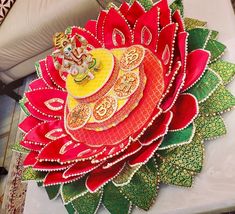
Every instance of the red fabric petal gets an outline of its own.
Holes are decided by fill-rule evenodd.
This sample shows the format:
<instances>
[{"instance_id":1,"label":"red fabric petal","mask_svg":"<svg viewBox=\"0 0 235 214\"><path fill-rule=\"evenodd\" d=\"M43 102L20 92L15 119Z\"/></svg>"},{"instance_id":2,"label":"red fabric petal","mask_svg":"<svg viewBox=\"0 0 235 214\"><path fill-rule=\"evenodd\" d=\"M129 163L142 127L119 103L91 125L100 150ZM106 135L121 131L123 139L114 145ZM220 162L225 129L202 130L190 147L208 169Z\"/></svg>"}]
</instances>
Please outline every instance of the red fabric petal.
<instances>
[{"instance_id":1,"label":"red fabric petal","mask_svg":"<svg viewBox=\"0 0 235 214\"><path fill-rule=\"evenodd\" d=\"M160 1L156 3L157 7L161 8L160 9L160 23L161 27L163 27L169 24L170 22L171 24L171 12L169 7L168 4L167 0L160 0Z\"/></svg>"},{"instance_id":2,"label":"red fabric petal","mask_svg":"<svg viewBox=\"0 0 235 214\"><path fill-rule=\"evenodd\" d=\"M105 47L109 49L119 47L125 47L130 46L132 42L132 38L131 34L132 34L131 30L128 25L128 24L125 20L119 13L118 11L117 11L113 8L111 8L108 13L104 22L104 27L103 31L104 37L104 43Z\"/></svg>"},{"instance_id":3,"label":"red fabric petal","mask_svg":"<svg viewBox=\"0 0 235 214\"><path fill-rule=\"evenodd\" d=\"M37 160L36 159L38 155L38 152L32 151L28 154L27 155L25 159L24 158L23 166L25 167L29 166L33 166L36 162Z\"/></svg>"},{"instance_id":4,"label":"red fabric petal","mask_svg":"<svg viewBox=\"0 0 235 214\"><path fill-rule=\"evenodd\" d=\"M185 31L184 26L183 20L180 14L180 11L178 10L176 10L173 15L172 18L173 18L173 22L178 23L178 32L184 32Z\"/></svg>"},{"instance_id":5,"label":"red fabric petal","mask_svg":"<svg viewBox=\"0 0 235 214\"><path fill-rule=\"evenodd\" d=\"M73 135L79 142L83 142L91 146L104 145L114 145L128 138L128 137L141 130L157 108L156 107L162 95L163 87L164 87L163 82L163 77L161 68L159 60L153 55L153 53L146 49L146 56L144 60L143 59L144 70L148 80L145 87L143 97L140 101L138 106L134 109L124 121L113 127L107 130L97 132L92 130L80 129L79 132L73 132L69 130Z\"/></svg>"},{"instance_id":6,"label":"red fabric petal","mask_svg":"<svg viewBox=\"0 0 235 214\"><path fill-rule=\"evenodd\" d=\"M160 9L156 6L154 6L147 12L138 19L136 23L133 32L134 30L134 43L136 44L140 44L148 48L153 52L155 52L158 39L158 29L159 15L158 10Z\"/></svg>"},{"instance_id":7,"label":"red fabric petal","mask_svg":"<svg viewBox=\"0 0 235 214\"><path fill-rule=\"evenodd\" d=\"M147 163L149 159L153 156L155 152L161 144L162 140L162 139L163 138L159 139L154 142L150 145L142 148L141 151L140 151L132 157L131 156L131 160L129 160L129 164L130 166L134 166L139 164L143 164Z\"/></svg>"},{"instance_id":8,"label":"red fabric petal","mask_svg":"<svg viewBox=\"0 0 235 214\"><path fill-rule=\"evenodd\" d=\"M181 63L182 62L178 61L174 63L173 66L173 67L170 73L168 73L170 74L164 77L165 86L164 93L168 93L167 92L171 87L171 83L173 83L173 82L177 76L178 73L182 71L181 66L182 68Z\"/></svg>"},{"instance_id":9,"label":"red fabric petal","mask_svg":"<svg viewBox=\"0 0 235 214\"><path fill-rule=\"evenodd\" d=\"M21 141L20 144L21 146L29 150L36 151L41 151L43 147L44 146L36 144L29 142L25 141Z\"/></svg>"},{"instance_id":10,"label":"red fabric petal","mask_svg":"<svg viewBox=\"0 0 235 214\"><path fill-rule=\"evenodd\" d=\"M41 171L58 171L67 169L71 164L61 164L54 162L42 162L38 161L34 164L33 169Z\"/></svg>"},{"instance_id":11,"label":"red fabric petal","mask_svg":"<svg viewBox=\"0 0 235 214\"><path fill-rule=\"evenodd\" d=\"M50 88L56 88L56 87L52 80L51 79L51 78L48 73L46 65L46 61L45 60L41 60L39 63L40 69L42 76L42 78L46 85Z\"/></svg>"},{"instance_id":12,"label":"red fabric petal","mask_svg":"<svg viewBox=\"0 0 235 214\"><path fill-rule=\"evenodd\" d=\"M72 36L76 35L77 34L78 34L84 37L92 47L93 48L98 48L102 47L102 45L96 37L92 33L87 30L83 28L77 27L73 27L72 30ZM91 49L89 46L88 49Z\"/></svg>"},{"instance_id":13,"label":"red fabric petal","mask_svg":"<svg viewBox=\"0 0 235 214\"><path fill-rule=\"evenodd\" d=\"M155 141L161 137L165 135L168 130L168 127L172 119L172 113L169 111L165 113L160 115L161 116L157 117L150 127L145 131L144 136L143 134L139 140L140 141L142 145L148 145Z\"/></svg>"},{"instance_id":14,"label":"red fabric petal","mask_svg":"<svg viewBox=\"0 0 235 214\"><path fill-rule=\"evenodd\" d=\"M134 141L136 142L132 142L130 146L122 153L117 157L113 157L115 158L109 160L106 165L103 166L104 170L105 169L112 167L111 168L116 164L119 163L124 160L141 150L142 147L140 143L138 142L140 141Z\"/></svg>"},{"instance_id":15,"label":"red fabric petal","mask_svg":"<svg viewBox=\"0 0 235 214\"><path fill-rule=\"evenodd\" d=\"M116 156L128 148L130 145L131 144L128 139L127 139L122 142L114 146L107 146L104 152L96 157L93 161L95 163L101 162L110 158Z\"/></svg>"},{"instance_id":16,"label":"red fabric petal","mask_svg":"<svg viewBox=\"0 0 235 214\"><path fill-rule=\"evenodd\" d=\"M107 12L103 10L102 10L99 15L98 19L97 20L97 26L96 33L98 40L102 42L102 43L104 42L103 33L103 29L105 18L106 20Z\"/></svg>"},{"instance_id":17,"label":"red fabric petal","mask_svg":"<svg viewBox=\"0 0 235 214\"><path fill-rule=\"evenodd\" d=\"M91 192L95 192L110 180L119 174L123 168L125 164L124 162L117 164L111 168L107 170L100 167L91 172L86 181L86 185L87 189Z\"/></svg>"},{"instance_id":18,"label":"red fabric petal","mask_svg":"<svg viewBox=\"0 0 235 214\"><path fill-rule=\"evenodd\" d=\"M169 90L164 97L160 106L165 112L169 110L174 104L174 103L176 100L184 83L185 77L186 76L184 72L180 72L176 77L172 83L172 85L169 89Z\"/></svg>"},{"instance_id":19,"label":"red fabric petal","mask_svg":"<svg viewBox=\"0 0 235 214\"><path fill-rule=\"evenodd\" d=\"M53 56L48 56L46 59L46 66L48 71L48 75L49 75L53 83L59 88L65 89L65 82L60 75L60 71L56 69L54 65L54 61L52 57Z\"/></svg>"},{"instance_id":20,"label":"red fabric petal","mask_svg":"<svg viewBox=\"0 0 235 214\"><path fill-rule=\"evenodd\" d=\"M61 163L65 163L69 161L81 160L91 158L103 151L103 148L91 148L83 144L72 141L71 138L70 138L66 136L66 137L61 138L50 143L45 146L42 150L38 156L39 160L45 160L56 161Z\"/></svg>"},{"instance_id":21,"label":"red fabric petal","mask_svg":"<svg viewBox=\"0 0 235 214\"><path fill-rule=\"evenodd\" d=\"M49 117L48 115L45 115L41 113L38 111L37 110L35 107L28 102L27 103L26 101L25 106L31 115L36 118L43 121L52 121L57 119L53 117Z\"/></svg>"},{"instance_id":22,"label":"red fabric petal","mask_svg":"<svg viewBox=\"0 0 235 214\"><path fill-rule=\"evenodd\" d=\"M174 105L171 110L173 113L173 118L171 123L169 127L171 131L172 130L180 130L187 127L194 119L198 114L198 105L197 100L193 95L189 94L181 94L176 101Z\"/></svg>"},{"instance_id":23,"label":"red fabric petal","mask_svg":"<svg viewBox=\"0 0 235 214\"><path fill-rule=\"evenodd\" d=\"M26 133L27 132L28 132L33 128L38 125L38 124L43 121L41 121L30 115L31 116L26 117L18 126L22 131Z\"/></svg>"},{"instance_id":24,"label":"red fabric petal","mask_svg":"<svg viewBox=\"0 0 235 214\"><path fill-rule=\"evenodd\" d=\"M39 79L34 80L29 84L29 88L32 90L38 89L41 88L47 88L48 87L44 80L41 78L37 78Z\"/></svg>"},{"instance_id":25,"label":"red fabric petal","mask_svg":"<svg viewBox=\"0 0 235 214\"><path fill-rule=\"evenodd\" d=\"M55 120L57 121L53 121L41 123L36 126L29 131L24 137L24 139L25 141L34 142L40 143L41 145L45 145L52 141L54 137L59 138L60 136L62 137L65 133L63 127L63 121L61 120Z\"/></svg>"},{"instance_id":26,"label":"red fabric petal","mask_svg":"<svg viewBox=\"0 0 235 214\"><path fill-rule=\"evenodd\" d=\"M62 171L57 171L55 172L49 172L45 178L43 182L45 187L46 186L47 186L59 184L71 182L79 179L80 177L81 179L81 176L77 176L66 178L63 177L63 171L61 172Z\"/></svg>"},{"instance_id":27,"label":"red fabric petal","mask_svg":"<svg viewBox=\"0 0 235 214\"><path fill-rule=\"evenodd\" d=\"M178 34L177 40L178 48L181 60L181 66L182 64L181 71L184 72L185 72L186 67L187 53L187 45L188 33L186 32L182 32Z\"/></svg>"},{"instance_id":28,"label":"red fabric petal","mask_svg":"<svg viewBox=\"0 0 235 214\"><path fill-rule=\"evenodd\" d=\"M210 56L210 52L201 49L197 49L189 53L187 58L186 75L185 83L183 89L182 87L182 91L184 91L186 90L196 83L200 78L204 72L209 61Z\"/></svg>"},{"instance_id":29,"label":"red fabric petal","mask_svg":"<svg viewBox=\"0 0 235 214\"><path fill-rule=\"evenodd\" d=\"M60 90L52 89L39 89L34 91L26 92L25 95L29 102L33 107L41 112L41 113L46 115L50 117L55 117L63 116L64 112L64 108L65 102L67 95L67 93Z\"/></svg>"},{"instance_id":30,"label":"red fabric petal","mask_svg":"<svg viewBox=\"0 0 235 214\"><path fill-rule=\"evenodd\" d=\"M68 177L75 176L76 174L76 176L85 174L95 169L101 165L101 163L97 164L92 164L91 161L83 161L85 162L80 162L76 163L69 168L64 172L63 177L67 178Z\"/></svg>"},{"instance_id":31,"label":"red fabric petal","mask_svg":"<svg viewBox=\"0 0 235 214\"><path fill-rule=\"evenodd\" d=\"M165 69L165 75L169 75L170 70L171 72L172 57L174 49L174 42L176 34L177 28L175 23L172 23L163 28L160 33L158 42L157 47L157 54L158 58L162 60L163 65Z\"/></svg>"},{"instance_id":32,"label":"red fabric petal","mask_svg":"<svg viewBox=\"0 0 235 214\"><path fill-rule=\"evenodd\" d=\"M130 6L129 5L128 3L124 1L121 5L119 9L120 12L126 17L127 14Z\"/></svg>"},{"instance_id":33,"label":"red fabric petal","mask_svg":"<svg viewBox=\"0 0 235 214\"><path fill-rule=\"evenodd\" d=\"M125 16L125 17L130 25L132 26L130 27L133 27L137 19L142 16L145 12L144 8L141 5L138 1L134 1L132 5L130 7L128 11Z\"/></svg>"},{"instance_id":34,"label":"red fabric petal","mask_svg":"<svg viewBox=\"0 0 235 214\"><path fill-rule=\"evenodd\" d=\"M85 29L92 33L93 35L97 36L96 33L96 27L97 21L95 20L88 20L86 24L85 25Z\"/></svg>"}]
</instances>

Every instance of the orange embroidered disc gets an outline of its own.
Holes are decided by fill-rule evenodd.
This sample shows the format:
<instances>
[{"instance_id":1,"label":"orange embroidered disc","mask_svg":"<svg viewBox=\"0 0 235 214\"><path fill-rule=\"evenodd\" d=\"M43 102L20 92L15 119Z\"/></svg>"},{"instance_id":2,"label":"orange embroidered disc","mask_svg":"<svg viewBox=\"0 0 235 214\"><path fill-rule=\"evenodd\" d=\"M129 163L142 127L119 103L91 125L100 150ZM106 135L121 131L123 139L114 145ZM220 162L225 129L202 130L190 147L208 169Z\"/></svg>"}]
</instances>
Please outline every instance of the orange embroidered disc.
<instances>
[{"instance_id":1,"label":"orange embroidered disc","mask_svg":"<svg viewBox=\"0 0 235 214\"><path fill-rule=\"evenodd\" d=\"M68 128L74 130L83 127L85 124L89 119L91 115L91 110L88 104L80 103L68 114L67 119L67 124Z\"/></svg>"},{"instance_id":2,"label":"orange embroidered disc","mask_svg":"<svg viewBox=\"0 0 235 214\"><path fill-rule=\"evenodd\" d=\"M135 73L127 73L123 75L117 80L117 81L114 86L114 91L116 95L120 98L124 98L128 97L135 92L139 84L139 78L137 74Z\"/></svg>"},{"instance_id":3,"label":"orange embroidered disc","mask_svg":"<svg viewBox=\"0 0 235 214\"><path fill-rule=\"evenodd\" d=\"M98 101L95 105L93 110L93 114L94 118L98 121L102 121L106 120L112 116L116 111L117 107L117 101L114 97L110 96L106 96L98 100Z\"/></svg>"},{"instance_id":4,"label":"orange embroidered disc","mask_svg":"<svg viewBox=\"0 0 235 214\"><path fill-rule=\"evenodd\" d=\"M145 48L139 45L134 45L129 47L128 47L122 57L120 61L120 68L125 71L129 71L134 69L139 66L142 62L144 58L145 52Z\"/></svg>"}]
</instances>

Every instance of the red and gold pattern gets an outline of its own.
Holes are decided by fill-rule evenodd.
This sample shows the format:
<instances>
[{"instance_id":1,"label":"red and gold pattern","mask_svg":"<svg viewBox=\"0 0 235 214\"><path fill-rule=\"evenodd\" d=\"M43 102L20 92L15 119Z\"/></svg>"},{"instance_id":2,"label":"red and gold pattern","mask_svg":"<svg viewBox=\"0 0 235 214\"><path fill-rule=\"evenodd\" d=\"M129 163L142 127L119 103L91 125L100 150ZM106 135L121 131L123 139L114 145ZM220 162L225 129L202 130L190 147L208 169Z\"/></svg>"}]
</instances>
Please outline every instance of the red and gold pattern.
<instances>
[{"instance_id":1,"label":"red and gold pattern","mask_svg":"<svg viewBox=\"0 0 235 214\"><path fill-rule=\"evenodd\" d=\"M31 151L24 164L36 170L49 172L43 181L45 186L75 181L86 175L86 188L91 192L95 192L116 176L122 171L125 164L136 165L141 165L146 163L160 146L165 135L170 131L186 129L198 114L198 102L194 95L183 92L197 82L204 72L210 56L209 52L201 49L188 53L187 48L188 33L184 29L183 21L177 10L172 16L166 0L159 0L147 13L136 0L131 6L124 2L120 8L112 8L106 11L102 11L98 19L92 22L88 22L85 28L73 27L67 36L71 37L78 34L85 38L92 49L91 53L100 57L101 67L96 76L84 85L77 85L73 81L71 75L67 76L66 83L61 77L51 61L50 56L40 61L39 66L41 77L30 85L30 89L26 94L27 101L25 105L30 114L19 126L26 133L20 144ZM50 106L56 106L56 110L43 104L55 98L61 101L55 105L50 101ZM49 139L46 134L54 129L55 140ZM180 114L182 103L188 114ZM99 55L101 50L107 55L106 60Z\"/></svg>"}]
</instances>

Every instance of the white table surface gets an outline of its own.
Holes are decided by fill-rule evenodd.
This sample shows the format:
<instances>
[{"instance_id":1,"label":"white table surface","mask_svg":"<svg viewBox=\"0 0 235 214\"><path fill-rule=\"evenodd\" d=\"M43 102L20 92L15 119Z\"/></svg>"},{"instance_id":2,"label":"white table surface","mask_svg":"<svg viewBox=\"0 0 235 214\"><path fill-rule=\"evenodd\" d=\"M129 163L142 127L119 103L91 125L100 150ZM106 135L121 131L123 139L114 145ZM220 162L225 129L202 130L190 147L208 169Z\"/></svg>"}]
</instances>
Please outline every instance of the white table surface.
<instances>
[{"instance_id":1,"label":"white table surface","mask_svg":"<svg viewBox=\"0 0 235 214\"><path fill-rule=\"evenodd\" d=\"M223 211L235 209L235 109L233 111L225 114L224 119L227 126L227 135L211 142L206 142L206 147L204 165L202 172L196 178L192 188L183 188L172 186L161 186L159 194L155 204L148 213L151 214L170 214L207 213L219 213ZM235 63L235 17L229 0L184 0L185 6L185 16L208 21L208 26L213 29L220 31L219 40L223 42L228 47L225 59ZM66 211L60 200L50 201L47 196L44 188L38 188L34 182L30 182L28 186L25 205L24 214L65 214ZM235 93L235 81L228 86L234 95ZM144 214L145 212L135 208L133 214ZM108 213L106 210L102 209L97 213Z\"/></svg>"}]
</instances>

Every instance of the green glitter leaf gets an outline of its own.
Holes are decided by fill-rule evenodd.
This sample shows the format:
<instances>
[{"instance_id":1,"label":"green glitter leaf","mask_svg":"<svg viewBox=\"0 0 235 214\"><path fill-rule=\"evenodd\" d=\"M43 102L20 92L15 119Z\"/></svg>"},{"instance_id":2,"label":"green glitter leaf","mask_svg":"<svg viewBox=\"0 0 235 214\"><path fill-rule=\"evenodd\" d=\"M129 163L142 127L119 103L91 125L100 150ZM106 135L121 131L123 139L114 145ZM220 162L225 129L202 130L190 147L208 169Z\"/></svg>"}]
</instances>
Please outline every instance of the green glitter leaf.
<instances>
[{"instance_id":1,"label":"green glitter leaf","mask_svg":"<svg viewBox=\"0 0 235 214\"><path fill-rule=\"evenodd\" d=\"M209 29L201 28L195 28L188 31L189 35L188 40L188 48L189 52L196 49L203 49L205 48L207 43L210 36L210 31Z\"/></svg>"},{"instance_id":2,"label":"green glitter leaf","mask_svg":"<svg viewBox=\"0 0 235 214\"><path fill-rule=\"evenodd\" d=\"M226 128L223 121L222 117L220 115L210 116L201 115L195 119L195 124L197 132L198 134L199 132L202 138L207 140L215 138L220 136L226 134Z\"/></svg>"},{"instance_id":3,"label":"green glitter leaf","mask_svg":"<svg viewBox=\"0 0 235 214\"><path fill-rule=\"evenodd\" d=\"M201 104L200 105L200 113L203 114L212 115L217 113L222 113L229 110L233 107L235 106L235 97L222 85L220 85L215 91L206 101Z\"/></svg>"},{"instance_id":4,"label":"green glitter leaf","mask_svg":"<svg viewBox=\"0 0 235 214\"><path fill-rule=\"evenodd\" d=\"M138 0L138 1L145 9L147 12L150 8L151 10L151 8L153 5L153 1L151 0ZM131 4L136 0L130 0L130 4Z\"/></svg>"},{"instance_id":5,"label":"green glitter leaf","mask_svg":"<svg viewBox=\"0 0 235 214\"><path fill-rule=\"evenodd\" d=\"M25 104L27 100L27 99L24 95L21 100L20 99L19 104L23 112L28 116L30 115L29 111L28 110L25 106Z\"/></svg>"},{"instance_id":6,"label":"green glitter leaf","mask_svg":"<svg viewBox=\"0 0 235 214\"><path fill-rule=\"evenodd\" d=\"M182 0L176 0L170 5L171 11L172 9L172 14L177 10L179 10L182 17L184 17L184 8Z\"/></svg>"},{"instance_id":7,"label":"green glitter leaf","mask_svg":"<svg viewBox=\"0 0 235 214\"><path fill-rule=\"evenodd\" d=\"M45 187L47 193L50 200L54 199L59 195L60 187L62 185L52 185L54 186L49 186Z\"/></svg>"},{"instance_id":8,"label":"green glitter leaf","mask_svg":"<svg viewBox=\"0 0 235 214\"><path fill-rule=\"evenodd\" d=\"M218 36L219 32L214 30L212 30L211 33L210 39L212 39L216 40Z\"/></svg>"},{"instance_id":9,"label":"green glitter leaf","mask_svg":"<svg viewBox=\"0 0 235 214\"><path fill-rule=\"evenodd\" d=\"M185 19L184 17L184 22L186 30L187 31L188 31L194 28L201 27L205 27L207 23L206 22L191 18L186 17Z\"/></svg>"},{"instance_id":10,"label":"green glitter leaf","mask_svg":"<svg viewBox=\"0 0 235 214\"><path fill-rule=\"evenodd\" d=\"M191 88L186 92L193 94L196 97L199 102L203 102L204 101L212 94L222 81L218 74L211 70L206 70L201 79Z\"/></svg>"},{"instance_id":11,"label":"green glitter leaf","mask_svg":"<svg viewBox=\"0 0 235 214\"><path fill-rule=\"evenodd\" d=\"M67 33L67 35L72 33L72 27L70 26L66 28L65 33L66 35Z\"/></svg>"},{"instance_id":12,"label":"green glitter leaf","mask_svg":"<svg viewBox=\"0 0 235 214\"><path fill-rule=\"evenodd\" d=\"M146 165L150 171L154 173L156 176L158 172L158 170L155 157L152 157L146 164Z\"/></svg>"},{"instance_id":13,"label":"green glitter leaf","mask_svg":"<svg viewBox=\"0 0 235 214\"><path fill-rule=\"evenodd\" d=\"M16 152L23 153L29 153L29 150L28 150L20 145L20 142L19 141L17 142L16 143L12 145L12 150Z\"/></svg>"},{"instance_id":14,"label":"green glitter leaf","mask_svg":"<svg viewBox=\"0 0 235 214\"><path fill-rule=\"evenodd\" d=\"M85 186L86 177L83 177L82 179L66 184L63 185L62 188L61 192L62 198L65 204L69 203L73 200L79 197L80 197L88 192L88 191Z\"/></svg>"},{"instance_id":15,"label":"green glitter leaf","mask_svg":"<svg viewBox=\"0 0 235 214\"><path fill-rule=\"evenodd\" d=\"M166 184L170 184L174 185L187 187L191 187L194 173L186 170L175 165L170 161L166 160L163 160L163 161L159 163L160 181Z\"/></svg>"},{"instance_id":16,"label":"green glitter leaf","mask_svg":"<svg viewBox=\"0 0 235 214\"><path fill-rule=\"evenodd\" d=\"M172 147L182 145L191 142L192 139L194 135L194 126L195 125L191 124L186 128L184 129L179 131L169 132L167 134L164 138L164 139L159 149L166 149Z\"/></svg>"},{"instance_id":17,"label":"green glitter leaf","mask_svg":"<svg viewBox=\"0 0 235 214\"><path fill-rule=\"evenodd\" d=\"M65 205L64 205L68 213L69 214L75 214L76 211L75 210L73 207L72 203L70 203Z\"/></svg>"},{"instance_id":18,"label":"green glitter leaf","mask_svg":"<svg viewBox=\"0 0 235 214\"><path fill-rule=\"evenodd\" d=\"M23 172L22 179L22 181L31 181L29 180L41 181L45 178L46 174L45 172L41 172L33 170L33 168L31 167L27 167L29 168L25 168Z\"/></svg>"},{"instance_id":19,"label":"green glitter leaf","mask_svg":"<svg viewBox=\"0 0 235 214\"><path fill-rule=\"evenodd\" d=\"M217 61L209 65L209 67L215 71L215 72L219 74L223 81L224 86L225 85L227 84L234 78L235 74L235 64L228 62L220 60Z\"/></svg>"},{"instance_id":20,"label":"green glitter leaf","mask_svg":"<svg viewBox=\"0 0 235 214\"><path fill-rule=\"evenodd\" d=\"M93 193L88 192L83 196L78 198L72 201L72 204L76 211L80 214L92 214L96 213L97 210L99 206L101 199L102 195L102 191L97 191L99 192Z\"/></svg>"},{"instance_id":21,"label":"green glitter leaf","mask_svg":"<svg viewBox=\"0 0 235 214\"><path fill-rule=\"evenodd\" d=\"M140 165L132 167L130 167L127 163L124 168L121 172L117 177L113 179L113 182L115 186L122 186L128 184L133 176L136 172L141 166Z\"/></svg>"},{"instance_id":22,"label":"green glitter leaf","mask_svg":"<svg viewBox=\"0 0 235 214\"><path fill-rule=\"evenodd\" d=\"M148 210L151 206L153 203L155 199L157 194L158 184L159 180L157 175L150 170L146 165L143 165L135 174L129 184L122 187L118 187L119 190L127 199L140 208L144 210Z\"/></svg>"},{"instance_id":23,"label":"green glitter leaf","mask_svg":"<svg viewBox=\"0 0 235 214\"><path fill-rule=\"evenodd\" d=\"M37 186L40 187L44 186L43 185L43 183L44 182L41 181L37 182Z\"/></svg>"},{"instance_id":24,"label":"green glitter leaf","mask_svg":"<svg viewBox=\"0 0 235 214\"><path fill-rule=\"evenodd\" d=\"M203 162L204 144L202 142L202 138L200 135L196 134L195 135L191 143L174 148L166 149L168 150L158 151L161 157L165 159L164 160L169 162L173 164L173 165L193 172L198 173L200 172L202 168Z\"/></svg>"},{"instance_id":25,"label":"green glitter leaf","mask_svg":"<svg viewBox=\"0 0 235 214\"><path fill-rule=\"evenodd\" d=\"M211 56L210 61L213 62L217 60L222 57L223 53L224 54L226 47L226 46L219 42L215 40L211 39L210 38L206 45L205 49L211 52Z\"/></svg>"},{"instance_id":26,"label":"green glitter leaf","mask_svg":"<svg viewBox=\"0 0 235 214\"><path fill-rule=\"evenodd\" d=\"M116 186L111 182L109 182L104 188L104 193L103 197L102 202L107 210L111 213L114 214L128 214L131 207L131 203L121 194Z\"/></svg>"},{"instance_id":27,"label":"green glitter leaf","mask_svg":"<svg viewBox=\"0 0 235 214\"><path fill-rule=\"evenodd\" d=\"M42 72L41 74L40 66L39 62L36 62L35 65L36 75L37 73L38 78L42 77Z\"/></svg>"}]
</instances>

